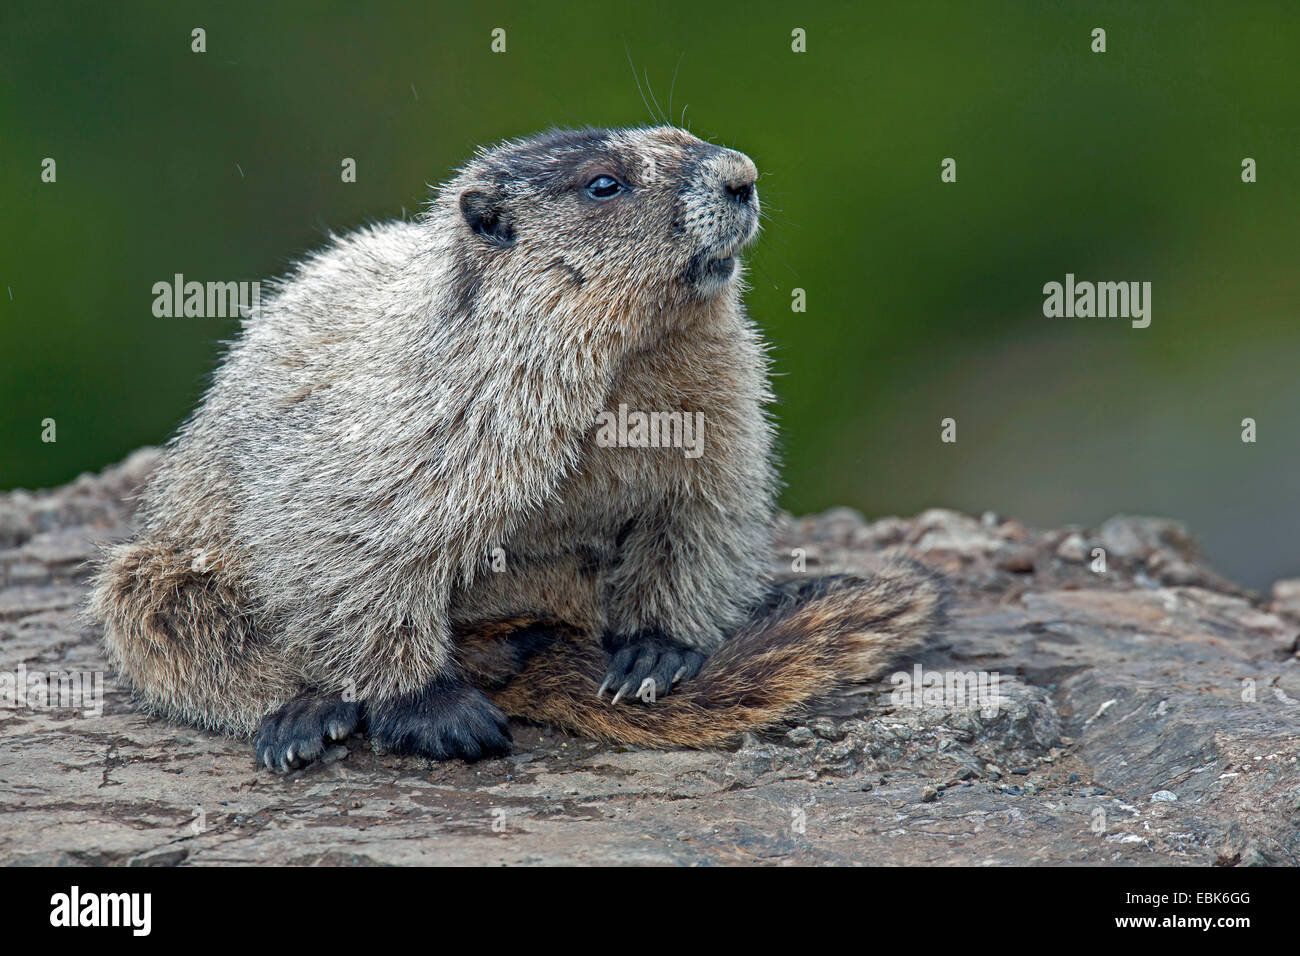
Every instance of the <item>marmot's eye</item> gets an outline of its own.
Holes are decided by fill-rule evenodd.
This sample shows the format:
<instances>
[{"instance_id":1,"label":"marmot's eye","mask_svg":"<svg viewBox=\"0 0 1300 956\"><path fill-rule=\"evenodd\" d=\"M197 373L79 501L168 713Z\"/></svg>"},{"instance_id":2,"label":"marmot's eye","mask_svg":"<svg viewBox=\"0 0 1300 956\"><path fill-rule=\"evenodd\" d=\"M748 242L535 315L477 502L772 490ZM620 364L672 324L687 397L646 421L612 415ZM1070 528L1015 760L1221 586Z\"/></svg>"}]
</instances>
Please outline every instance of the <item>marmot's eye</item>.
<instances>
[{"instance_id":1,"label":"marmot's eye","mask_svg":"<svg viewBox=\"0 0 1300 956\"><path fill-rule=\"evenodd\" d=\"M586 191L592 198L599 199L611 198L622 190L622 185L612 177L607 175L600 175L591 180L586 187Z\"/></svg>"}]
</instances>

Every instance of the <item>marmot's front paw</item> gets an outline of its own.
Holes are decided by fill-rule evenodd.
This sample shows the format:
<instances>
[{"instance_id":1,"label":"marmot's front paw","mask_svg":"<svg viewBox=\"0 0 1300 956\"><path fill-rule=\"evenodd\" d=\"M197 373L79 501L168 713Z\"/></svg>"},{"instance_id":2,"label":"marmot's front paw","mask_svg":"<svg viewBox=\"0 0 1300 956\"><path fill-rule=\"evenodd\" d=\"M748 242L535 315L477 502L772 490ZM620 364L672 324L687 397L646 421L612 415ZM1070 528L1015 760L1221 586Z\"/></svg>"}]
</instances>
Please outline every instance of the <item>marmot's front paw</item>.
<instances>
[{"instance_id":1,"label":"marmot's front paw","mask_svg":"<svg viewBox=\"0 0 1300 956\"><path fill-rule=\"evenodd\" d=\"M361 715L359 703L344 701L341 695L304 694L290 701L263 719L255 739L257 760L271 770L289 771L297 765L310 762L323 754L325 740L341 741L351 734L359 724Z\"/></svg>"},{"instance_id":2,"label":"marmot's front paw","mask_svg":"<svg viewBox=\"0 0 1300 956\"><path fill-rule=\"evenodd\" d=\"M655 698L668 694L674 683L692 678L700 671L706 657L698 651L655 632L648 632L631 637L605 636L604 644L611 657L604 681L598 691L598 697L613 688L614 694L611 704L615 704L628 693L640 696L648 687L645 681L653 681Z\"/></svg>"},{"instance_id":3,"label":"marmot's front paw","mask_svg":"<svg viewBox=\"0 0 1300 956\"><path fill-rule=\"evenodd\" d=\"M508 754L513 744L505 715L478 690L454 680L442 679L432 683L420 691L385 701L368 701L366 705L367 732L373 741L396 753L419 755L439 760L459 758L469 761Z\"/></svg>"}]
</instances>

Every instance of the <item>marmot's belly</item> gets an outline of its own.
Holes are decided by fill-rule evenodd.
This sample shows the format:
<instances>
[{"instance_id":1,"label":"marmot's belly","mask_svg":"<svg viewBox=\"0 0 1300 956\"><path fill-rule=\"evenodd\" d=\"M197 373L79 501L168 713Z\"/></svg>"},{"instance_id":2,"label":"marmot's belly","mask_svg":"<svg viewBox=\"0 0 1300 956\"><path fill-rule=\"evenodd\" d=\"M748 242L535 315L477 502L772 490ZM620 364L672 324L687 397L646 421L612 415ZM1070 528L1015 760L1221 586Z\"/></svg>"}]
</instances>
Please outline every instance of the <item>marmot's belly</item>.
<instances>
[{"instance_id":1,"label":"marmot's belly","mask_svg":"<svg viewBox=\"0 0 1300 956\"><path fill-rule=\"evenodd\" d=\"M600 635L606 627L607 578L618 565L624 540L636 521L660 512L692 485L696 464L678 448L597 448L594 444L584 449L579 468L546 510L533 515L503 547L488 555L486 567L471 586L454 593L449 612L453 627L521 616L550 616Z\"/></svg>"},{"instance_id":2,"label":"marmot's belly","mask_svg":"<svg viewBox=\"0 0 1300 956\"><path fill-rule=\"evenodd\" d=\"M603 556L571 550L550 554L524 553L502 549L490 557L489 570L482 571L471 586L454 592L449 607L449 616L453 629L468 628L480 622L518 618L553 618L597 634L603 633L605 622L601 583L607 563Z\"/></svg>"}]
</instances>

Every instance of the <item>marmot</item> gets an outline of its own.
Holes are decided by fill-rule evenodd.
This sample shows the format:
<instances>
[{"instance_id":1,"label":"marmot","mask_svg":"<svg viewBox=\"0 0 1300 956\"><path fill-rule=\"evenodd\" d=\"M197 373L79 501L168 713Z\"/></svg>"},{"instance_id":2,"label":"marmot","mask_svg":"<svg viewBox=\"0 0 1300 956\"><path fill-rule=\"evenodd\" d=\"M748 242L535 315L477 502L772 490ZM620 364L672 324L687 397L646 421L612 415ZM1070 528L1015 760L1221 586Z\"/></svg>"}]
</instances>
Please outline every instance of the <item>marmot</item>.
<instances>
[{"instance_id":1,"label":"marmot","mask_svg":"<svg viewBox=\"0 0 1300 956\"><path fill-rule=\"evenodd\" d=\"M499 756L511 747L506 713L633 745L712 746L787 719L842 683L869 679L934 627L941 594L934 579L901 564L869 580L837 576L775 586L765 576L776 485L766 346L742 309L739 253L758 232L757 169L747 155L668 128L556 131L482 150L414 217L332 237L328 247L297 264L230 346L199 408L172 440L143 494L141 535L107 552L89 600L113 665L147 709L173 719L254 738L258 757L269 769L290 769L360 728L386 749L440 758ZM643 440L599 441L613 414L683 413L704 424L702 454Z\"/></svg>"}]
</instances>

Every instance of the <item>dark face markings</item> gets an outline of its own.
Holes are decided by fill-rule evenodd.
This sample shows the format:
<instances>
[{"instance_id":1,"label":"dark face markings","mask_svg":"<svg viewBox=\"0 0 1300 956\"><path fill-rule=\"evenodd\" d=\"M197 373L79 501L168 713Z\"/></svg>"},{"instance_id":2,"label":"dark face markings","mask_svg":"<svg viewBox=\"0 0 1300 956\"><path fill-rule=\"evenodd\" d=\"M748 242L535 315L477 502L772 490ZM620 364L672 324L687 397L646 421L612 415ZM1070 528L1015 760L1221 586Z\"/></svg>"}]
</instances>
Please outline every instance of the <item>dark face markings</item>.
<instances>
[{"instance_id":1,"label":"dark face markings","mask_svg":"<svg viewBox=\"0 0 1300 956\"><path fill-rule=\"evenodd\" d=\"M504 186L518 190L521 182L525 185L524 191L531 195L551 196L574 188L576 175L585 165L598 164L608 156L609 133L598 130L579 130L575 131L553 131L523 145L506 147L488 156L491 178Z\"/></svg>"},{"instance_id":2,"label":"dark face markings","mask_svg":"<svg viewBox=\"0 0 1300 956\"><path fill-rule=\"evenodd\" d=\"M514 244L514 227L498 193L482 190L467 190L460 195L459 205L463 217L472 230L491 243L504 248Z\"/></svg>"},{"instance_id":3,"label":"dark face markings","mask_svg":"<svg viewBox=\"0 0 1300 956\"><path fill-rule=\"evenodd\" d=\"M735 260L724 256L722 236L701 250L688 237L686 210L699 201L707 163L725 150L689 137L665 135L662 140L672 155L656 155L652 163L634 147L620 145L615 132L590 129L554 130L523 143L504 145L479 156L476 173L462 192L461 212L489 258L471 257L457 268L453 292L464 307L472 304L496 255L509 257L515 244L549 254L544 269L578 290L602 272L604 259L611 255L611 270L622 260L645 262L665 258L663 280L704 294L719 287L734 274ZM546 239L553 234L561 242L580 242L580 253L572 258ZM618 189L595 196L589 186L607 176L618 182ZM661 235L645 235L648 228Z\"/></svg>"}]
</instances>

